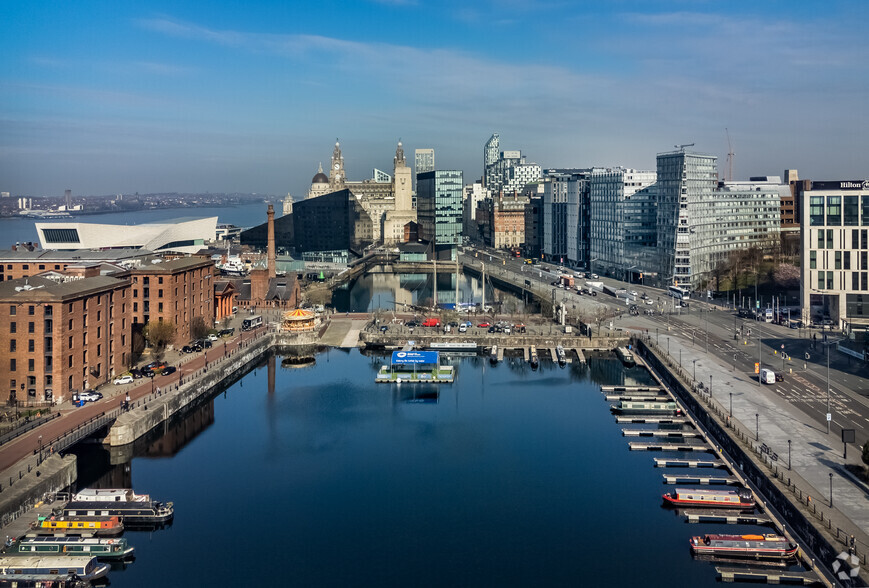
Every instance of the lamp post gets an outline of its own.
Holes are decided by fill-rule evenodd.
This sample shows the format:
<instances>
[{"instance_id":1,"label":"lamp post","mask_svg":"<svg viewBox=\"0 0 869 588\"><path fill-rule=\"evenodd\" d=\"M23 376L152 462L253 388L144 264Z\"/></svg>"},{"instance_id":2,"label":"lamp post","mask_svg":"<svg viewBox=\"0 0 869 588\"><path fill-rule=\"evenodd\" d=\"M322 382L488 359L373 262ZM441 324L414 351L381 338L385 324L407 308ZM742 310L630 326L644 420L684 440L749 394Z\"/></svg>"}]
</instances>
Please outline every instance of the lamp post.
<instances>
[{"instance_id":1,"label":"lamp post","mask_svg":"<svg viewBox=\"0 0 869 588\"><path fill-rule=\"evenodd\" d=\"M670 354L670 350L669 352L670 344L670 338L668 335L667 340L667 351L668 357Z\"/></svg>"},{"instance_id":2,"label":"lamp post","mask_svg":"<svg viewBox=\"0 0 869 588\"><path fill-rule=\"evenodd\" d=\"M827 434L830 434L831 419L830 398L830 377L829 373L830 355L830 346L831 345L827 344L827 365L826 374L827 386L826 384L827 391L826 414L825 416L826 420L826 424Z\"/></svg>"},{"instance_id":3,"label":"lamp post","mask_svg":"<svg viewBox=\"0 0 869 588\"><path fill-rule=\"evenodd\" d=\"M756 441L759 441L759 415L760 414L756 413Z\"/></svg>"},{"instance_id":4,"label":"lamp post","mask_svg":"<svg viewBox=\"0 0 869 588\"><path fill-rule=\"evenodd\" d=\"M713 394L712 389L712 383L713 377L711 373L710 375L710 381L709 390L710 398L711 400L713 396L711 395Z\"/></svg>"},{"instance_id":5,"label":"lamp post","mask_svg":"<svg viewBox=\"0 0 869 588\"><path fill-rule=\"evenodd\" d=\"M833 505L833 472L829 473L830 485L830 506L832 509Z\"/></svg>"},{"instance_id":6,"label":"lamp post","mask_svg":"<svg viewBox=\"0 0 869 588\"><path fill-rule=\"evenodd\" d=\"M709 343L708 334L708 319L709 309L706 309L704 313L705 319L705 325L706 347L706 353L708 356L708 347Z\"/></svg>"},{"instance_id":7,"label":"lamp post","mask_svg":"<svg viewBox=\"0 0 869 588\"><path fill-rule=\"evenodd\" d=\"M42 446L43 448L42 441L42 435L39 435L38 439L39 449L39 457L38 464L41 464L42 460Z\"/></svg>"},{"instance_id":8,"label":"lamp post","mask_svg":"<svg viewBox=\"0 0 869 588\"><path fill-rule=\"evenodd\" d=\"M680 369L682 366L682 349L680 346L679 353L679 363Z\"/></svg>"},{"instance_id":9,"label":"lamp post","mask_svg":"<svg viewBox=\"0 0 869 588\"><path fill-rule=\"evenodd\" d=\"M731 392L729 393L730 401L729 411L729 415L732 419L733 414L733 410L732 403L733 393Z\"/></svg>"},{"instance_id":10,"label":"lamp post","mask_svg":"<svg viewBox=\"0 0 869 588\"><path fill-rule=\"evenodd\" d=\"M656 345L659 344L659 329L660 328L656 327Z\"/></svg>"},{"instance_id":11,"label":"lamp post","mask_svg":"<svg viewBox=\"0 0 869 588\"><path fill-rule=\"evenodd\" d=\"M696 383L696 365L697 359L693 359L693 379Z\"/></svg>"},{"instance_id":12,"label":"lamp post","mask_svg":"<svg viewBox=\"0 0 869 588\"><path fill-rule=\"evenodd\" d=\"M791 470L791 441L789 438L787 442L788 444L788 470Z\"/></svg>"}]
</instances>

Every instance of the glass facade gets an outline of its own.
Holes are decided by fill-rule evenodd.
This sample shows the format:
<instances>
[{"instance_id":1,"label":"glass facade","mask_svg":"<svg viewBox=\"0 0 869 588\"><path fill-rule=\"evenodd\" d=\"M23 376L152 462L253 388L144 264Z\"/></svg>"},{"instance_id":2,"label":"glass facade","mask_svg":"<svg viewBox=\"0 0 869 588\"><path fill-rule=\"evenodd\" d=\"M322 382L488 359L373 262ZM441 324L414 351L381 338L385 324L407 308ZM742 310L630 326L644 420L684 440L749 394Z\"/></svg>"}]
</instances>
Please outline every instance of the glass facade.
<instances>
[{"instance_id":1,"label":"glass facade","mask_svg":"<svg viewBox=\"0 0 869 588\"><path fill-rule=\"evenodd\" d=\"M420 237L423 241L434 242L438 245L459 245L462 237L462 208L463 174L461 170L437 170L418 175L417 209Z\"/></svg>"}]
</instances>

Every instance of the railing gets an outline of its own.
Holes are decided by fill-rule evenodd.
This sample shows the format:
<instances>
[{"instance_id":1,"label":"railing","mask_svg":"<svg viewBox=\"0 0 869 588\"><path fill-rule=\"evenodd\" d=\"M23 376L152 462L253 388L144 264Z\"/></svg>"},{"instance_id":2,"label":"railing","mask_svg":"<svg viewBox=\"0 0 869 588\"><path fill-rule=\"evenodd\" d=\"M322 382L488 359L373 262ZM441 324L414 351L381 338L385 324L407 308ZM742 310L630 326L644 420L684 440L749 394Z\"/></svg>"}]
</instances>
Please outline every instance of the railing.
<instances>
[{"instance_id":1,"label":"railing","mask_svg":"<svg viewBox=\"0 0 869 588\"><path fill-rule=\"evenodd\" d=\"M33 420L28 420L23 424L0 436L0 446L37 427L44 423L52 420L62 415L58 412Z\"/></svg>"}]
</instances>

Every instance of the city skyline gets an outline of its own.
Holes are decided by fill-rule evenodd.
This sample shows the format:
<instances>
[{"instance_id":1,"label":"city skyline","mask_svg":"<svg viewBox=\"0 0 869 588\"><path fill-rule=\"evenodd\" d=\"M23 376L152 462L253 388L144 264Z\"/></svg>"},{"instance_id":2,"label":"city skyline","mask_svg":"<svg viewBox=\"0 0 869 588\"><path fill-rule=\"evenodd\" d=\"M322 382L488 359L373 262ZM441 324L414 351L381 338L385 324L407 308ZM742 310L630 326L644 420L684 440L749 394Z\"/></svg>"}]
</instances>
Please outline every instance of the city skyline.
<instances>
[{"instance_id":1,"label":"city skyline","mask_svg":"<svg viewBox=\"0 0 869 588\"><path fill-rule=\"evenodd\" d=\"M0 80L4 116L0 117L0 190L29 195L99 194L165 191L291 193L299 200L306 192L319 162L327 161L336 137L341 140L349 179L369 178L373 168L387 169L399 137L408 149L434 147L440 169L461 169L467 184L482 176L482 147L493 131L501 135L501 149L521 150L528 160L546 167L607 166L654 169L656 154L690 142L696 150L718 156L721 171L728 149L725 127L733 140L735 178L772 174L794 167L807 179L866 178L867 122L864 115L866 43L857 29L841 23L861 22L869 9L856 2L765 3L647 2L589 3L445 2L436 6L412 0L306 4L261 2L248 7L221 2L202 12L199 2L150 3L148 9L83 2L71 8L25 4L6 6L0 41L6 61Z\"/></svg>"}]
</instances>

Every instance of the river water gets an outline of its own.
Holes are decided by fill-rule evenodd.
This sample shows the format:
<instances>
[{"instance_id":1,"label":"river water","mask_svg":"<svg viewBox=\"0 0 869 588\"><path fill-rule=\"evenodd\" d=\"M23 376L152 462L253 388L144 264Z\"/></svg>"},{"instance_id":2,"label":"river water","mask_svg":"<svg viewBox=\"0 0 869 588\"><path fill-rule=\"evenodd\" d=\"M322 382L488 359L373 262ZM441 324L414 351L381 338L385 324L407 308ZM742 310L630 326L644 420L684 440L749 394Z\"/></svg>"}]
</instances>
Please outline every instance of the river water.
<instances>
[{"instance_id":1,"label":"river water","mask_svg":"<svg viewBox=\"0 0 869 588\"><path fill-rule=\"evenodd\" d=\"M516 358L492 367L481 357L454 357L458 379L453 385L374 385L374 376L384 357L332 350L318 354L314 365L303 368L282 367L280 356L268 361L166 429L137 444L133 459L110 465L109 453L95 444L79 448L80 485L130 486L176 505L175 523L165 530L126 533L138 552L135 563L109 573L113 587L306 585L313 586L713 586L716 582L713 565L690 558L688 537L707 532L763 531L754 527L690 525L660 503L666 489L649 453L630 452L598 384L646 384L651 380L642 368L625 369L615 358L592 358L587 367L572 364L563 369L544 360L537 372Z\"/></svg>"},{"instance_id":2,"label":"river water","mask_svg":"<svg viewBox=\"0 0 869 588\"><path fill-rule=\"evenodd\" d=\"M154 209L132 212L80 215L70 218L51 220L42 220L30 218L0 218L0 233L2 237L0 249L7 249L16 243L37 242L38 236L35 226L35 222L81 222L99 224L137 224L168 221L178 219L185 219L218 216L218 222L232 224L242 227L249 227L265 223L267 204L259 202L235 206L163 209Z\"/></svg>"}]
</instances>

